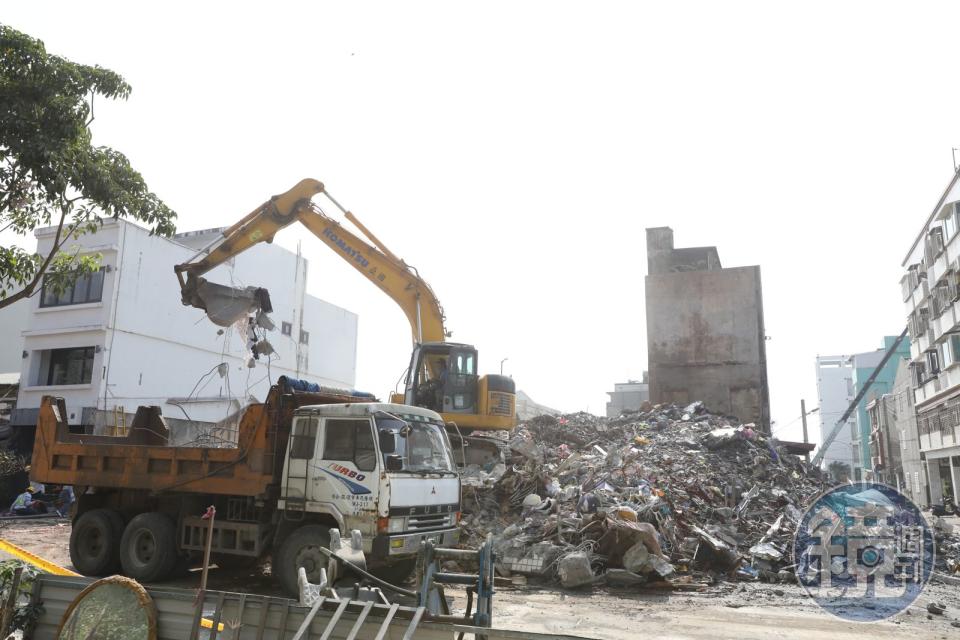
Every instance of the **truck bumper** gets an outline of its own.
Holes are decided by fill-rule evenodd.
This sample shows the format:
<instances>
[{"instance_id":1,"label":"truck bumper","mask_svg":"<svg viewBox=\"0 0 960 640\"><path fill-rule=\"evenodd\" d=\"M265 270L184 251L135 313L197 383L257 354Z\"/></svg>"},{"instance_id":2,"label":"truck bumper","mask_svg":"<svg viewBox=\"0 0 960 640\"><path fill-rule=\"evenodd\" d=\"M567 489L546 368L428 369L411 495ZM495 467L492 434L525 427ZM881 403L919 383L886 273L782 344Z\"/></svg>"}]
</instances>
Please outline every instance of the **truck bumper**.
<instances>
[{"instance_id":1,"label":"truck bumper","mask_svg":"<svg viewBox=\"0 0 960 640\"><path fill-rule=\"evenodd\" d=\"M433 541L435 545L443 547L455 546L459 539L459 528L423 532L392 534L379 534L373 539L371 556L375 559L383 560L405 556L416 555L419 551L421 542L428 540Z\"/></svg>"}]
</instances>

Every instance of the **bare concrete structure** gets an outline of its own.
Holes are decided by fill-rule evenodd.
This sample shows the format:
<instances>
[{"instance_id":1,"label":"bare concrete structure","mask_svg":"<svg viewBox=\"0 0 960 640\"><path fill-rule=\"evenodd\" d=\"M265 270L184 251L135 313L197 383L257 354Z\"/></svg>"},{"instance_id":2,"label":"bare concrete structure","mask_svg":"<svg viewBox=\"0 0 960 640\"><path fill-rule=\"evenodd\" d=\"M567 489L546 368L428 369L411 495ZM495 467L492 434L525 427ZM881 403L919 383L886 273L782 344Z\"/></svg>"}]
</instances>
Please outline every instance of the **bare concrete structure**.
<instances>
[{"instance_id":1,"label":"bare concrete structure","mask_svg":"<svg viewBox=\"0 0 960 640\"><path fill-rule=\"evenodd\" d=\"M611 397L606 406L606 418L617 418L625 411L638 411L645 402L649 401L649 383L648 372L644 371L642 381L630 380L624 383L615 383L614 391L606 393Z\"/></svg>"},{"instance_id":2,"label":"bare concrete structure","mask_svg":"<svg viewBox=\"0 0 960 640\"><path fill-rule=\"evenodd\" d=\"M714 412L732 415L745 422L753 422L765 431L769 431L769 407L760 268L756 266L722 268L716 247L674 248L673 233L669 227L647 228L648 274L645 279L650 391L650 400L655 403L670 402L681 404L701 400Z\"/></svg>"}]
</instances>

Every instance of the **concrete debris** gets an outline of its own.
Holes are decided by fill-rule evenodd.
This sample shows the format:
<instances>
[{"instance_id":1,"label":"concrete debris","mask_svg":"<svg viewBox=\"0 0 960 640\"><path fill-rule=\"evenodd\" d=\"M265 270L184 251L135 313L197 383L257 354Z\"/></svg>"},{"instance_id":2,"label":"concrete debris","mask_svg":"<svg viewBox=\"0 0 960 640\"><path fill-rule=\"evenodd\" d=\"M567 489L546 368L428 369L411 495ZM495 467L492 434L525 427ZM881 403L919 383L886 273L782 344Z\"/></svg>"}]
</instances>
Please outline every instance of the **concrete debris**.
<instances>
[{"instance_id":1,"label":"concrete debris","mask_svg":"<svg viewBox=\"0 0 960 640\"><path fill-rule=\"evenodd\" d=\"M645 584L648 579L644 576L625 569L608 569L604 575L607 585L614 587L624 587L639 586Z\"/></svg>"},{"instance_id":2,"label":"concrete debris","mask_svg":"<svg viewBox=\"0 0 960 640\"><path fill-rule=\"evenodd\" d=\"M569 554L560 559L557 571L562 586L568 588L574 588L587 585L593 582L595 577L592 570L590 558L586 552L582 551L578 551Z\"/></svg>"},{"instance_id":3,"label":"concrete debris","mask_svg":"<svg viewBox=\"0 0 960 640\"><path fill-rule=\"evenodd\" d=\"M776 442L753 425L710 413L701 402L686 406L646 405L645 410L611 419L580 413L562 416L540 416L522 423L509 435L508 461L493 479L493 469L475 469L473 481L465 480L462 542L469 547L492 531L501 569L573 586L596 582L602 573L611 586L694 587L719 580L794 580L789 548L805 504L826 488L827 477L798 458L781 452Z\"/></svg>"},{"instance_id":4,"label":"concrete debris","mask_svg":"<svg viewBox=\"0 0 960 640\"><path fill-rule=\"evenodd\" d=\"M946 606L940 603L932 602L927 604L927 612L937 615L943 615L946 610Z\"/></svg>"},{"instance_id":5,"label":"concrete debris","mask_svg":"<svg viewBox=\"0 0 960 640\"><path fill-rule=\"evenodd\" d=\"M936 547L935 560L935 571L941 574L960 577L960 536L955 532L953 525L933 515L931 523Z\"/></svg>"},{"instance_id":6,"label":"concrete debris","mask_svg":"<svg viewBox=\"0 0 960 640\"><path fill-rule=\"evenodd\" d=\"M266 289L255 287L235 288L210 282L202 278L198 278L193 299L188 301L184 291L184 303L193 306L204 309L212 322L222 327L227 327L252 313L272 311L269 295Z\"/></svg>"}]
</instances>

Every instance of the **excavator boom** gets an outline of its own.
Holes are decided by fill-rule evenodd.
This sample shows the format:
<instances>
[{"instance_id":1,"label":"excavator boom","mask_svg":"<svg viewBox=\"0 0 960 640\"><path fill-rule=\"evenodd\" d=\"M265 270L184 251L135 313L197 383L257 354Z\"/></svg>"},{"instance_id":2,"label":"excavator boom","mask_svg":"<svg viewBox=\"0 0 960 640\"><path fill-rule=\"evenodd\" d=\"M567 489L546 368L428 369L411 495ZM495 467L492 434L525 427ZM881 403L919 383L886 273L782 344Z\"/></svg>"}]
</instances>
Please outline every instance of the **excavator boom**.
<instances>
[{"instance_id":1,"label":"excavator boom","mask_svg":"<svg viewBox=\"0 0 960 640\"><path fill-rule=\"evenodd\" d=\"M414 343L441 342L447 337L442 307L428 284L408 265L391 252L348 211L344 210L327 194L322 183L312 179L304 179L288 191L272 198L223 232L223 238L201 259L176 266L184 304L207 310L209 303L204 298L200 276L260 242L271 242L278 231L296 222L300 222L325 244L392 299L401 307L409 322ZM377 246L372 246L325 213L311 201L313 197L323 192Z\"/></svg>"}]
</instances>

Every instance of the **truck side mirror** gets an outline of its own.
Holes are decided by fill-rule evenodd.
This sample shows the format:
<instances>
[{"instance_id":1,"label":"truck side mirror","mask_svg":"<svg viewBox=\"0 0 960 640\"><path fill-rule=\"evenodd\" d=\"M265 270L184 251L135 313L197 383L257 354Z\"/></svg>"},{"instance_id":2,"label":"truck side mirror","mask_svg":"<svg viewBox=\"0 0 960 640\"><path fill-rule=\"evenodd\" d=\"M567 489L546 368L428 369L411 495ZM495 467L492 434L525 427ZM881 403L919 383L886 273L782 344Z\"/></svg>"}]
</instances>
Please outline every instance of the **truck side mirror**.
<instances>
[{"instance_id":1,"label":"truck side mirror","mask_svg":"<svg viewBox=\"0 0 960 640\"><path fill-rule=\"evenodd\" d=\"M396 450L396 434L389 431L379 431L379 446L382 454L393 454Z\"/></svg>"},{"instance_id":2,"label":"truck side mirror","mask_svg":"<svg viewBox=\"0 0 960 640\"><path fill-rule=\"evenodd\" d=\"M387 455L385 459L386 463L386 469L388 472L399 471L403 470L403 461L401 455L392 454L391 455Z\"/></svg>"}]
</instances>

